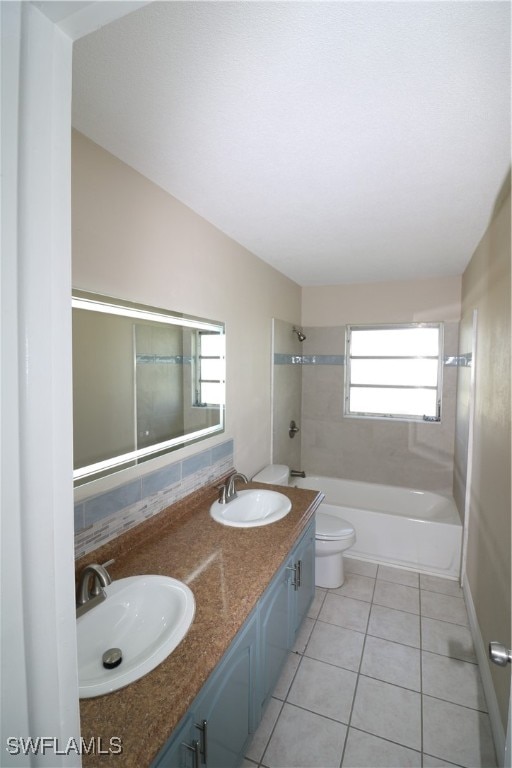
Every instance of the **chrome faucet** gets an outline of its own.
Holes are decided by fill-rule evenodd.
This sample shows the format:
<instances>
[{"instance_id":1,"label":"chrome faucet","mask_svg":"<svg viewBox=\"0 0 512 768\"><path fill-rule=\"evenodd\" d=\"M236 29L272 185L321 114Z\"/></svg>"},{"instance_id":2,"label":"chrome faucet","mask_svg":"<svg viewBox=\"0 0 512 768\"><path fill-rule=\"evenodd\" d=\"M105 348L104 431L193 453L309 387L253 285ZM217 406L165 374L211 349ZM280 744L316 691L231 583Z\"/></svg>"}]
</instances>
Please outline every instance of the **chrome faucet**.
<instances>
[{"instance_id":1,"label":"chrome faucet","mask_svg":"<svg viewBox=\"0 0 512 768\"><path fill-rule=\"evenodd\" d=\"M228 477L223 485L219 486L220 493L219 496L219 503L223 504L228 503L237 497L235 482L238 479L247 484L249 482L247 476L241 473L235 472Z\"/></svg>"},{"instance_id":2,"label":"chrome faucet","mask_svg":"<svg viewBox=\"0 0 512 768\"><path fill-rule=\"evenodd\" d=\"M105 567L115 562L111 560L102 565L95 563L89 564L81 571L77 589L77 616L81 615L99 603L106 599L105 587L112 583L112 579Z\"/></svg>"}]
</instances>

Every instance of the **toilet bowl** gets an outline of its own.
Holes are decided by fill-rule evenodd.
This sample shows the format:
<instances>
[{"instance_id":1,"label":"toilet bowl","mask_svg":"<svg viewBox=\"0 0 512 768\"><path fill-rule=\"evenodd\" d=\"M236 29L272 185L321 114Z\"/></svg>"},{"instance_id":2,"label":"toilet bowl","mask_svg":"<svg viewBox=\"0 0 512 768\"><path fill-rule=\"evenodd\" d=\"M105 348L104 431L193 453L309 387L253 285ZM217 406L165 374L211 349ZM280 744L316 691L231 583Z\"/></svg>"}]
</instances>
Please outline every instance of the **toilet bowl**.
<instances>
[{"instance_id":1,"label":"toilet bowl","mask_svg":"<svg viewBox=\"0 0 512 768\"><path fill-rule=\"evenodd\" d=\"M344 574L343 553L355 543L356 537L355 532L351 524L344 520L333 515L318 511L316 515L315 560L315 582L316 586L327 588L338 588L344 584ZM257 482L280 485L289 485L289 467L285 465L267 465L251 479Z\"/></svg>"}]
</instances>

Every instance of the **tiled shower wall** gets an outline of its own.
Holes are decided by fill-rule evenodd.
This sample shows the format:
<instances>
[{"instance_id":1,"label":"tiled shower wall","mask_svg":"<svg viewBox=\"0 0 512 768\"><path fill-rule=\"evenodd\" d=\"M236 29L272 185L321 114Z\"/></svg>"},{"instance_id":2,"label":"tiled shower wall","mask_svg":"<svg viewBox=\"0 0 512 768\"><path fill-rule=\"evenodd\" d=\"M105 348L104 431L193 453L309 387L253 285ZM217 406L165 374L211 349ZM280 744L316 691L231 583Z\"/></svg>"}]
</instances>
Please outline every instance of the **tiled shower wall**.
<instances>
[{"instance_id":1,"label":"tiled shower wall","mask_svg":"<svg viewBox=\"0 0 512 768\"><path fill-rule=\"evenodd\" d=\"M229 472L233 465L233 440L227 441L182 460L171 463L155 471L120 485L111 491L99 494L92 492L90 497L75 504L74 512L75 526L75 557L79 558L153 516L184 497L203 487L211 484Z\"/></svg>"},{"instance_id":2,"label":"tiled shower wall","mask_svg":"<svg viewBox=\"0 0 512 768\"><path fill-rule=\"evenodd\" d=\"M444 322L444 353L442 419L439 423L392 421L381 419L347 418L343 415L345 364L345 326L304 328L307 339L300 345L299 358L274 355L274 462L289 464L290 440L282 442L285 424L276 411L295 400L297 387L294 382L299 370L302 401L300 423L301 430L300 467L308 472L337 477L430 490L451 495L453 491L456 393L458 368L468 361L458 357L459 322ZM275 320L281 334L290 333L289 324ZM281 432L276 437L276 424Z\"/></svg>"}]
</instances>

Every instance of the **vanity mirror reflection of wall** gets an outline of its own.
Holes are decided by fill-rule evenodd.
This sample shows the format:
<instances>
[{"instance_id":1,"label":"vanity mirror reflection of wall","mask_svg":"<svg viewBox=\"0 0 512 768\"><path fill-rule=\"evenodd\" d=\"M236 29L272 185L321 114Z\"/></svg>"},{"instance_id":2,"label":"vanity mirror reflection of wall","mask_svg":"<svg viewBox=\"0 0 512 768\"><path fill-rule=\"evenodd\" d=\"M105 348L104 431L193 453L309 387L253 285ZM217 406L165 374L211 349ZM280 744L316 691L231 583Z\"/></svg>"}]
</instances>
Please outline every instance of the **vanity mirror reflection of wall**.
<instances>
[{"instance_id":1,"label":"vanity mirror reflection of wall","mask_svg":"<svg viewBox=\"0 0 512 768\"><path fill-rule=\"evenodd\" d=\"M225 390L225 335L222 323L181 315L165 310L75 290L72 297L73 318L74 483L79 485L207 437L224 429Z\"/></svg>"}]
</instances>

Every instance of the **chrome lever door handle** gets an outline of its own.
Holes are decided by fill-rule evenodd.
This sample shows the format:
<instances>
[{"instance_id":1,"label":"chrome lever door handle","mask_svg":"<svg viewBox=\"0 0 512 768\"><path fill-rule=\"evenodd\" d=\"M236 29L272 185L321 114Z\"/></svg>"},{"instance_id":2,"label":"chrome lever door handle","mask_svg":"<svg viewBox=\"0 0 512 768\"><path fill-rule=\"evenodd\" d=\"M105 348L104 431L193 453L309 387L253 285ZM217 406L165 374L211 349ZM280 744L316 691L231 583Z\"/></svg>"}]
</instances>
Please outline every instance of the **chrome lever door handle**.
<instances>
[{"instance_id":1,"label":"chrome lever door handle","mask_svg":"<svg viewBox=\"0 0 512 768\"><path fill-rule=\"evenodd\" d=\"M492 662L499 666L506 667L508 663L512 663L512 650L507 650L505 646L495 641L491 641L489 644L489 657Z\"/></svg>"}]
</instances>

